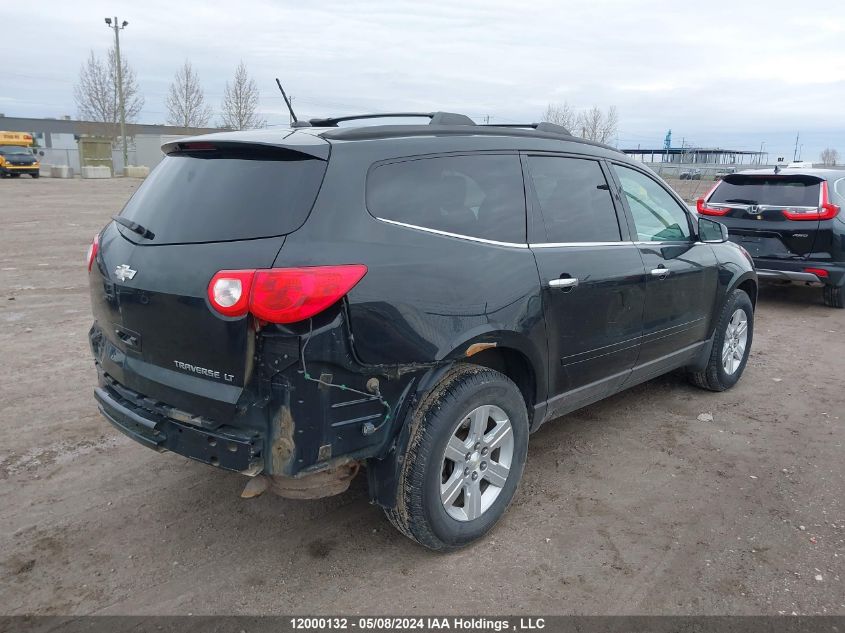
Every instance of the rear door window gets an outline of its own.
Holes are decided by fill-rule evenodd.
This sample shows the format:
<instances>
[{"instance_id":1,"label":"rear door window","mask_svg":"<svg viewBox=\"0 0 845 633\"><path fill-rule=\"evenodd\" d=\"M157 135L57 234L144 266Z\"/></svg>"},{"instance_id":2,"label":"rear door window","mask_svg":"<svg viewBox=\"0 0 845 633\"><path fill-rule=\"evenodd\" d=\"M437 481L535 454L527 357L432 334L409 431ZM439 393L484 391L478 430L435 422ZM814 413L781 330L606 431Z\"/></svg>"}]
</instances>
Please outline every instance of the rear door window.
<instances>
[{"instance_id":1,"label":"rear door window","mask_svg":"<svg viewBox=\"0 0 845 633\"><path fill-rule=\"evenodd\" d=\"M530 174L544 220L548 241L553 243L621 241L621 234L609 187L598 161L555 156L528 156Z\"/></svg>"},{"instance_id":2,"label":"rear door window","mask_svg":"<svg viewBox=\"0 0 845 633\"><path fill-rule=\"evenodd\" d=\"M132 240L144 244L193 243L250 239L287 234L299 228L305 220L317 196L326 167L326 162L294 151L265 148L225 149L168 155L142 184L123 209L120 215L142 226L154 234L153 240L141 239L136 234L121 228L122 233Z\"/></svg>"},{"instance_id":3,"label":"rear door window","mask_svg":"<svg viewBox=\"0 0 845 633\"><path fill-rule=\"evenodd\" d=\"M637 170L615 164L613 168L622 187L636 228L637 241L682 241L689 240L691 235L688 214L668 191L654 179Z\"/></svg>"},{"instance_id":4,"label":"rear door window","mask_svg":"<svg viewBox=\"0 0 845 633\"><path fill-rule=\"evenodd\" d=\"M708 202L727 204L770 205L792 207L818 207L820 199L820 179L810 176L790 175L782 176L731 175L725 177L710 196Z\"/></svg>"},{"instance_id":5,"label":"rear door window","mask_svg":"<svg viewBox=\"0 0 845 633\"><path fill-rule=\"evenodd\" d=\"M378 218L459 235L511 243L525 243L526 225L524 190L520 161L516 154L475 154L414 159L381 164L370 171L367 183L367 205L371 214Z\"/></svg>"}]
</instances>

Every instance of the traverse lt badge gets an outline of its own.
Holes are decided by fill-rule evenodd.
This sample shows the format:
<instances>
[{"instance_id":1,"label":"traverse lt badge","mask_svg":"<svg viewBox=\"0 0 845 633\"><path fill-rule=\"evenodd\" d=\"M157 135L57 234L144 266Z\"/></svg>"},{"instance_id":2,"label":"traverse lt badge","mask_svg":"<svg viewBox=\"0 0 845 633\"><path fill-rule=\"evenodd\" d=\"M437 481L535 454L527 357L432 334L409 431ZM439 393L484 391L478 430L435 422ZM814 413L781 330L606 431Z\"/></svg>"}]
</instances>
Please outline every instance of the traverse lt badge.
<instances>
[{"instance_id":1,"label":"traverse lt badge","mask_svg":"<svg viewBox=\"0 0 845 633\"><path fill-rule=\"evenodd\" d=\"M137 272L138 271L131 269L127 264L120 264L115 269L115 275L118 280L122 282L133 279Z\"/></svg>"}]
</instances>

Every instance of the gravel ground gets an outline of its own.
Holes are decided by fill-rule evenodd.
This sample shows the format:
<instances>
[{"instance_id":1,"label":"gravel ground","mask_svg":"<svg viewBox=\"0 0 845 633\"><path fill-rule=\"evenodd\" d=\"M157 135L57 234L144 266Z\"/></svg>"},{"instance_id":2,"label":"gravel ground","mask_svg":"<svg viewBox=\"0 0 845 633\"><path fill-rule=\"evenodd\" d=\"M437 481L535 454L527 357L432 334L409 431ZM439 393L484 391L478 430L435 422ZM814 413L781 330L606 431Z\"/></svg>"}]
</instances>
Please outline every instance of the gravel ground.
<instances>
[{"instance_id":1,"label":"gravel ground","mask_svg":"<svg viewBox=\"0 0 845 633\"><path fill-rule=\"evenodd\" d=\"M363 477L344 495L320 501L291 501L268 495L248 501L238 498L246 479L174 455L153 453L116 432L98 415L92 394L95 377L85 338L91 320L83 255L92 236L141 182L129 179L95 180L0 180L0 324L0 614L424 613L731 614L845 613L845 463L842 458L845 435L845 312L824 308L818 289L765 287L760 298L752 356L742 382L726 394L705 393L688 385L680 374L662 377L547 425L531 438L528 465L514 504L492 535L466 550L442 556L422 549L395 532L367 498Z\"/></svg>"}]
</instances>

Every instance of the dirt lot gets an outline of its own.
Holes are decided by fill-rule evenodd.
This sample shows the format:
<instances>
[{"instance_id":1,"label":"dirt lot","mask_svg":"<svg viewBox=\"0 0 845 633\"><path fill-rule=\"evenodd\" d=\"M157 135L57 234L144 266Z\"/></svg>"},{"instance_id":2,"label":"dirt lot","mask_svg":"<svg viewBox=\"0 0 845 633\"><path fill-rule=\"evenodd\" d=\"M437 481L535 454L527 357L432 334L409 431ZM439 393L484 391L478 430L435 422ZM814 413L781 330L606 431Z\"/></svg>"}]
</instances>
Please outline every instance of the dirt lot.
<instances>
[{"instance_id":1,"label":"dirt lot","mask_svg":"<svg viewBox=\"0 0 845 633\"><path fill-rule=\"evenodd\" d=\"M675 178L665 178L666 182L687 202L694 205L697 199L706 195L716 183L709 178L702 180L682 180Z\"/></svg>"},{"instance_id":2,"label":"dirt lot","mask_svg":"<svg viewBox=\"0 0 845 633\"><path fill-rule=\"evenodd\" d=\"M442 556L419 548L390 528L379 509L368 504L362 477L343 496L298 503L269 495L247 501L238 496L246 479L174 455L153 453L119 434L100 418L92 396L95 374L85 341L90 319L84 253L91 238L140 183L134 180L80 181L18 179L0 181L0 354L0 614L405 613L639 613L845 613L845 459L845 312L822 307L818 289L766 288L761 295L753 351L745 377L734 390L719 395L695 390L678 375L664 377L547 425L531 439L527 469L514 505L490 537L464 551Z\"/></svg>"}]
</instances>

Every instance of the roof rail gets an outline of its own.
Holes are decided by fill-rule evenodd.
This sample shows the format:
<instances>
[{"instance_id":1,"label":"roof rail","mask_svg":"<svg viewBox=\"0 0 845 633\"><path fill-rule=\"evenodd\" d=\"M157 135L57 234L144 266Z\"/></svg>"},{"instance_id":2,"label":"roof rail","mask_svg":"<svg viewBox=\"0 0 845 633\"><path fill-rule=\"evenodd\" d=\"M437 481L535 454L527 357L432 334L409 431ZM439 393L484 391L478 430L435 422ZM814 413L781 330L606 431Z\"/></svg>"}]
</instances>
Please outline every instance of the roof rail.
<instances>
[{"instance_id":1,"label":"roof rail","mask_svg":"<svg viewBox=\"0 0 845 633\"><path fill-rule=\"evenodd\" d=\"M388 113L366 114L324 118L314 118L309 121L312 126L317 127L337 127L339 123L348 121L369 119L388 118L429 118L432 125L475 125L475 122L467 116L461 114L445 112L430 112L426 113L416 112L400 112L398 113Z\"/></svg>"},{"instance_id":2,"label":"roof rail","mask_svg":"<svg viewBox=\"0 0 845 633\"><path fill-rule=\"evenodd\" d=\"M571 132L563 126L548 122L541 122L537 123L515 124L482 124L486 127L520 128L524 128L533 129L542 132L572 136Z\"/></svg>"},{"instance_id":3,"label":"roof rail","mask_svg":"<svg viewBox=\"0 0 845 633\"><path fill-rule=\"evenodd\" d=\"M452 136L509 136L527 138L543 138L566 142L574 142L601 148L621 154L616 148L599 142L564 133L565 128L552 124L537 124L536 128L531 125L476 125L472 126L456 125L408 125L395 124L387 125L335 127L319 132L317 136L330 141L350 141L399 138L406 137Z\"/></svg>"}]
</instances>

